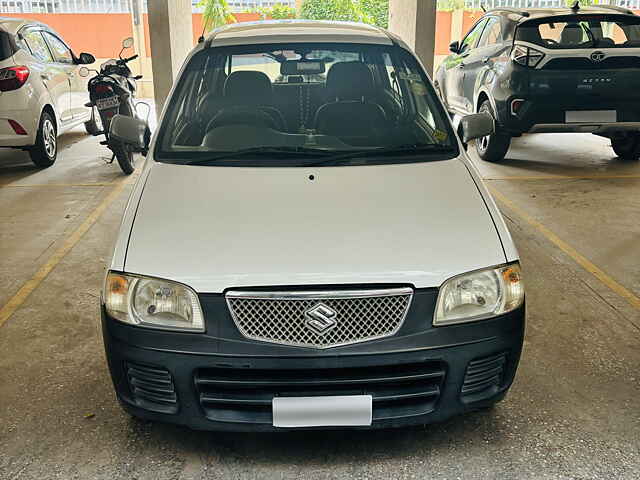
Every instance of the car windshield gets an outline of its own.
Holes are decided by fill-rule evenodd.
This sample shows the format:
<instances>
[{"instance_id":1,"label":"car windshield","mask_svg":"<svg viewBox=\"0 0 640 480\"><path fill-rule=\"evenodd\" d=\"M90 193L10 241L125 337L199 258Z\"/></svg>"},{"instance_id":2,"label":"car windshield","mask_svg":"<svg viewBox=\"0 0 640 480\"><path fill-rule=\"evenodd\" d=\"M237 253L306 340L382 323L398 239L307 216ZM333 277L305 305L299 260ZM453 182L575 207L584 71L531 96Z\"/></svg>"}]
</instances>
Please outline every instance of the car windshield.
<instances>
[{"instance_id":1,"label":"car windshield","mask_svg":"<svg viewBox=\"0 0 640 480\"><path fill-rule=\"evenodd\" d=\"M159 131L156 155L158 162L189 163L226 162L231 165L308 165L322 162L325 156L363 162L424 161L457 155L457 143L449 122L426 76L413 55L398 46L351 44L297 43L208 48L194 55L185 69L171 99Z\"/></svg>"},{"instance_id":2,"label":"car windshield","mask_svg":"<svg viewBox=\"0 0 640 480\"><path fill-rule=\"evenodd\" d=\"M517 29L516 40L524 41L552 49L610 48L640 48L640 18L632 16L618 15L582 15L566 16L540 19L525 22Z\"/></svg>"}]
</instances>

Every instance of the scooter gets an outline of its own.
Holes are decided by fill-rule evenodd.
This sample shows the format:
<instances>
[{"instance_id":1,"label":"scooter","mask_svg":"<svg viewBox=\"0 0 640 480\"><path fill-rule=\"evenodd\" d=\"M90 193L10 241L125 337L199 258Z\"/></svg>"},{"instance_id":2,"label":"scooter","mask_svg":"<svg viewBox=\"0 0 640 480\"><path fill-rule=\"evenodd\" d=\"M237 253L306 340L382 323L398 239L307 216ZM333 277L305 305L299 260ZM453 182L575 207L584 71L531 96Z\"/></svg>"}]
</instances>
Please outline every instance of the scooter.
<instances>
[{"instance_id":1,"label":"scooter","mask_svg":"<svg viewBox=\"0 0 640 480\"><path fill-rule=\"evenodd\" d=\"M99 71L91 70L86 67L81 68L79 74L84 77L88 77L92 71L97 74L88 81L88 88L90 101L85 106L92 108L92 118L85 125L88 132L95 136L105 134L105 141L100 143L107 146L113 153L110 163L116 158L123 172L128 175L134 171L134 153L131 147L120 141L109 137L109 128L112 117L117 114L133 117L138 117L134 99L136 91L136 80L142 79L142 75L133 76L127 64L138 57L138 54L127 58L122 58L122 53L133 46L133 38L129 37L122 42L122 48L117 59L112 59L102 64Z\"/></svg>"}]
</instances>

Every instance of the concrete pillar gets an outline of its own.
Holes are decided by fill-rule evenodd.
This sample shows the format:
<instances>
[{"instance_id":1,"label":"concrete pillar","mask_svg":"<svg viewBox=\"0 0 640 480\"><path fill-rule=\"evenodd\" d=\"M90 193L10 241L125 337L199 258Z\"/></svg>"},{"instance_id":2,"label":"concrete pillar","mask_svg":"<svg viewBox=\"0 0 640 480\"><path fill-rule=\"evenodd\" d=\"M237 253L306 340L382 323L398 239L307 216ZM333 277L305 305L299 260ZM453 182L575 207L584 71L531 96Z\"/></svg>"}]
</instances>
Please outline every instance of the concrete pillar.
<instances>
[{"instance_id":1,"label":"concrete pillar","mask_svg":"<svg viewBox=\"0 0 640 480\"><path fill-rule=\"evenodd\" d=\"M148 15L150 38L150 42L156 111L160 112L170 90L174 80L185 58L193 47L192 12L192 0L148 0Z\"/></svg>"},{"instance_id":2,"label":"concrete pillar","mask_svg":"<svg viewBox=\"0 0 640 480\"><path fill-rule=\"evenodd\" d=\"M389 30L398 35L416 52L430 75L433 74L435 42L436 12L436 0L389 0Z\"/></svg>"},{"instance_id":3,"label":"concrete pillar","mask_svg":"<svg viewBox=\"0 0 640 480\"><path fill-rule=\"evenodd\" d=\"M130 0L130 6L134 44L134 52L139 55L138 59L129 65L135 75L142 74L144 79L137 81L138 90L137 95L140 98L153 98L153 84L152 77L151 62L146 49L144 24L143 17L143 0ZM130 52L125 52L128 56Z\"/></svg>"}]
</instances>

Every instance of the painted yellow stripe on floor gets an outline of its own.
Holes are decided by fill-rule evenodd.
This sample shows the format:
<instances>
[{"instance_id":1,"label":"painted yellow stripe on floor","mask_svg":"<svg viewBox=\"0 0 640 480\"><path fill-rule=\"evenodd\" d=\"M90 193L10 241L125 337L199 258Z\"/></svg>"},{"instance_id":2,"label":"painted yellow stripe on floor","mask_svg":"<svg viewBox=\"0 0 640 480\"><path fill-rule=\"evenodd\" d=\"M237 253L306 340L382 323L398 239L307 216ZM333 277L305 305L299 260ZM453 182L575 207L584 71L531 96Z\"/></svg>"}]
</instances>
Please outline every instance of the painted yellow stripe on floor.
<instances>
[{"instance_id":1,"label":"painted yellow stripe on floor","mask_svg":"<svg viewBox=\"0 0 640 480\"><path fill-rule=\"evenodd\" d=\"M120 181L93 211L89 215L85 220L63 243L51 256L47 261L18 291L0 310L0 328L26 300L29 296L80 240L83 236L96 222L103 213L120 194L123 190L125 186L133 181L133 177L127 178L129 179Z\"/></svg>"},{"instance_id":2,"label":"painted yellow stripe on floor","mask_svg":"<svg viewBox=\"0 0 640 480\"><path fill-rule=\"evenodd\" d=\"M596 179L640 179L640 175L634 174L621 174L619 175L575 175L577 176L569 175L550 175L528 176L509 176L497 177L491 176L483 177L484 180L512 180L516 181L521 180L549 180L576 179L578 180L583 179L587 180Z\"/></svg>"},{"instance_id":3,"label":"painted yellow stripe on floor","mask_svg":"<svg viewBox=\"0 0 640 480\"><path fill-rule=\"evenodd\" d=\"M590 273L606 286L621 297L628 301L636 309L640 310L640 298L616 281L601 269L595 265L585 257L541 223L530 216L524 211L517 206L504 195L494 188L488 187L494 197L525 221L535 228L541 233L550 241L582 267Z\"/></svg>"}]
</instances>

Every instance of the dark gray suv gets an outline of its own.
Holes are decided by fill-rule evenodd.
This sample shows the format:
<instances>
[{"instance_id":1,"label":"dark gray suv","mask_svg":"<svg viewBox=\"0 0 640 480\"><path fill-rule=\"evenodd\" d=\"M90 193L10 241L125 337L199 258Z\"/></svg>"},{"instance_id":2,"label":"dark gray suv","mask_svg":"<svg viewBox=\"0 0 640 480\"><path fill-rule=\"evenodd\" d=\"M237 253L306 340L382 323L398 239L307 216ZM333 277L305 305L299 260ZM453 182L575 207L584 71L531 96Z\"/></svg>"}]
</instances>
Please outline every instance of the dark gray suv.
<instances>
[{"instance_id":1,"label":"dark gray suv","mask_svg":"<svg viewBox=\"0 0 640 480\"><path fill-rule=\"evenodd\" d=\"M626 9L604 5L581 8L576 4L573 8L516 10L503 8L489 11L474 25L461 42L452 42L451 53L436 72L435 85L450 113L461 116L477 112L488 112L495 118L497 127L494 134L476 141L477 152L484 161L503 161L512 138L527 133L558 132L586 132L609 138L616 155L626 159L638 159L640 155L640 17Z\"/></svg>"}]
</instances>

